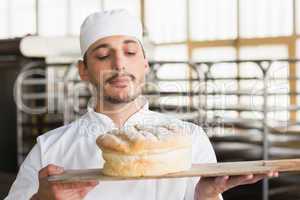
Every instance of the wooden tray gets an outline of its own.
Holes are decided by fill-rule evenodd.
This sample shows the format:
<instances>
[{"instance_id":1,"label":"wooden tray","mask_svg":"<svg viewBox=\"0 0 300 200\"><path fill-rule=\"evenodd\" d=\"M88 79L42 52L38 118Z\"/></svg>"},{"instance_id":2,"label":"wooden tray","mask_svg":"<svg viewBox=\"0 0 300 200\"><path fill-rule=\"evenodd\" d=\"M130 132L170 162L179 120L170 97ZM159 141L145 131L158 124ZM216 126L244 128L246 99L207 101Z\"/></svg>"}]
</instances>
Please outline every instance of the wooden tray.
<instances>
[{"instance_id":1,"label":"wooden tray","mask_svg":"<svg viewBox=\"0 0 300 200\"><path fill-rule=\"evenodd\" d=\"M176 173L172 173L159 176L133 177L115 177L103 175L101 169L95 169L73 170L66 170L63 174L59 175L49 176L48 179L49 181L62 182L85 181L91 180L108 181L134 180L153 179L177 178L190 177L205 177L228 176L254 174L261 174L266 173L270 171L287 172L296 171L300 171L300 159L285 159L281 160L254 161L228 162L208 164L194 164L190 170Z\"/></svg>"}]
</instances>

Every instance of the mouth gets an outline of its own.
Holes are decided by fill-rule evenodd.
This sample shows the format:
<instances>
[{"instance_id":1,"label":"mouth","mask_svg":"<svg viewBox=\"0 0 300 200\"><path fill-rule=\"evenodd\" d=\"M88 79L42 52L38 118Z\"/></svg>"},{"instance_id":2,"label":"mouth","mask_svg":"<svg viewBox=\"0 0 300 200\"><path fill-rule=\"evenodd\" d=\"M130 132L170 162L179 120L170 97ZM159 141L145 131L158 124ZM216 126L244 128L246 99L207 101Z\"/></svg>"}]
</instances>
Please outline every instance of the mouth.
<instances>
[{"instance_id":1,"label":"mouth","mask_svg":"<svg viewBox=\"0 0 300 200\"><path fill-rule=\"evenodd\" d=\"M111 86L119 88L123 88L127 87L130 81L131 81L130 77L126 76L120 76L116 77L112 79L107 81Z\"/></svg>"}]
</instances>

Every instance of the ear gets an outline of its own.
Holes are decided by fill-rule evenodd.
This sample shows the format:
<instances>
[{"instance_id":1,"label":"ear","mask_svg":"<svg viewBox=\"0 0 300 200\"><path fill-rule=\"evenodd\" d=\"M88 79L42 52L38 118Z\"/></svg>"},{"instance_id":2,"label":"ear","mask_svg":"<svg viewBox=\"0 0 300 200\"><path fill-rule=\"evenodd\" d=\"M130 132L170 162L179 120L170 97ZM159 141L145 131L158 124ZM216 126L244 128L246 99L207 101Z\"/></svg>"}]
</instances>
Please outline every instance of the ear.
<instances>
[{"instance_id":1,"label":"ear","mask_svg":"<svg viewBox=\"0 0 300 200\"><path fill-rule=\"evenodd\" d=\"M82 81L89 81L89 78L87 66L85 64L82 60L79 60L77 64L77 66L80 77Z\"/></svg>"},{"instance_id":2,"label":"ear","mask_svg":"<svg viewBox=\"0 0 300 200\"><path fill-rule=\"evenodd\" d=\"M150 70L150 68L149 64L148 59L145 58L144 61L145 70L145 74L148 74Z\"/></svg>"}]
</instances>

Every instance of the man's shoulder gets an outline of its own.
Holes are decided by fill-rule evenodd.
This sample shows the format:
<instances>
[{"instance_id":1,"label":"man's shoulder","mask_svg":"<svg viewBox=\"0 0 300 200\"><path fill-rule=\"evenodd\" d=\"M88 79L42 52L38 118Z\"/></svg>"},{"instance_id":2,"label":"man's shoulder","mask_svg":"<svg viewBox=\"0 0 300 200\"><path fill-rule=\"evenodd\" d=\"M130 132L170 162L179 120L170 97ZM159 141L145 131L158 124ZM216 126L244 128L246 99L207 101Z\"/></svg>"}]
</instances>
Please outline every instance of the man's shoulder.
<instances>
[{"instance_id":1,"label":"man's shoulder","mask_svg":"<svg viewBox=\"0 0 300 200\"><path fill-rule=\"evenodd\" d=\"M49 138L56 137L62 134L68 129L70 128L71 125L72 127L72 123L70 124L64 125L48 131L44 133L38 137L38 140L43 140L41 139L45 140Z\"/></svg>"},{"instance_id":2,"label":"man's shoulder","mask_svg":"<svg viewBox=\"0 0 300 200\"><path fill-rule=\"evenodd\" d=\"M82 122L85 121L86 116L84 114L83 116L76 120L70 123L59 127L44 133L37 138L37 142L40 144L49 144L54 143L61 139L62 138L73 138L80 133L79 127L80 129L80 123L84 123Z\"/></svg>"},{"instance_id":3,"label":"man's shoulder","mask_svg":"<svg viewBox=\"0 0 300 200\"><path fill-rule=\"evenodd\" d=\"M49 131L41 135L37 138L37 143L44 148L47 146L50 146L55 143L63 137L65 137L65 135L68 131L68 130L72 129L72 126L74 126L74 123L69 123L71 124L64 125L55 129Z\"/></svg>"}]
</instances>

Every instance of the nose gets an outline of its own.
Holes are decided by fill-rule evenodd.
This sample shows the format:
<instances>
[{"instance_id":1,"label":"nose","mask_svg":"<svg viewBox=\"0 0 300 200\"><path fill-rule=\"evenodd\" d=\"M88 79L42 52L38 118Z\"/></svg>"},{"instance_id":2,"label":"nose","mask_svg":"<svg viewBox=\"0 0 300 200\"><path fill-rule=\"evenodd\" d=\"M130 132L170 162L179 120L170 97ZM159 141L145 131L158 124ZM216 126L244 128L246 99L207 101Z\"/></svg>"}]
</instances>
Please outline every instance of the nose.
<instances>
[{"instance_id":1,"label":"nose","mask_svg":"<svg viewBox=\"0 0 300 200\"><path fill-rule=\"evenodd\" d=\"M114 54L113 62L112 64L112 68L117 71L119 71L124 70L125 66L125 58L122 52L120 52L116 51Z\"/></svg>"}]
</instances>

